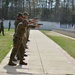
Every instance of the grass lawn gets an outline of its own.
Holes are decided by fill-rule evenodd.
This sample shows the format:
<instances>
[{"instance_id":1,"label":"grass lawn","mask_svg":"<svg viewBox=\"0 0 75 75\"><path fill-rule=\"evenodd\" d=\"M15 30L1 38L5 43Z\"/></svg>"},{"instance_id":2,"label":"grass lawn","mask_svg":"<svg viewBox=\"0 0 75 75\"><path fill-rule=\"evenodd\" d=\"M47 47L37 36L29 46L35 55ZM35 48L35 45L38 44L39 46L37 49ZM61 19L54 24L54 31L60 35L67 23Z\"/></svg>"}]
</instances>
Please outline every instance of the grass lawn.
<instances>
[{"instance_id":1,"label":"grass lawn","mask_svg":"<svg viewBox=\"0 0 75 75\"><path fill-rule=\"evenodd\" d=\"M1 34L0 39L0 64L4 57L5 57L12 47L13 41L12 42L13 34L14 30L12 28L9 32L8 29L5 29L5 36L2 36Z\"/></svg>"},{"instance_id":2,"label":"grass lawn","mask_svg":"<svg viewBox=\"0 0 75 75\"><path fill-rule=\"evenodd\" d=\"M50 38L59 45L69 54L74 58L75 58L75 40L62 36L56 36L58 35L54 36L53 36L48 33L52 33L49 31L42 30L41 32L42 32Z\"/></svg>"}]
</instances>

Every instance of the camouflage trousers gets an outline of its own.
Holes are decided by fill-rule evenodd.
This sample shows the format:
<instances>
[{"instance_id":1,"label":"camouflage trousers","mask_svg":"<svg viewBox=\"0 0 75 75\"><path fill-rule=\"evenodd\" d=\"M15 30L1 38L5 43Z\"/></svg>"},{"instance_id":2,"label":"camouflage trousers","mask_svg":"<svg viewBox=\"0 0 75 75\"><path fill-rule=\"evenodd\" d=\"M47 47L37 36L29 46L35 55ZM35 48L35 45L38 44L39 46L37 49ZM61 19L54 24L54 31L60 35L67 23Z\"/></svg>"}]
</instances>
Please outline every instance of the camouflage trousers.
<instances>
[{"instance_id":1,"label":"camouflage trousers","mask_svg":"<svg viewBox=\"0 0 75 75\"><path fill-rule=\"evenodd\" d=\"M15 37L14 36L13 43L13 47L10 57L10 61L14 61L13 60L17 53L18 53L18 54L20 61L23 61L24 53L24 48L25 50L24 46L23 41L21 38Z\"/></svg>"},{"instance_id":2,"label":"camouflage trousers","mask_svg":"<svg viewBox=\"0 0 75 75\"><path fill-rule=\"evenodd\" d=\"M30 30L30 28L28 28L27 31L26 36L27 34L27 42L29 40Z\"/></svg>"},{"instance_id":3,"label":"camouflage trousers","mask_svg":"<svg viewBox=\"0 0 75 75\"><path fill-rule=\"evenodd\" d=\"M23 52L24 54L26 51L25 52L26 48L26 40L27 38L25 33L22 39L23 46L21 45L19 49L24 51ZM21 59L19 57L20 51L18 51L17 56L18 59Z\"/></svg>"},{"instance_id":4,"label":"camouflage trousers","mask_svg":"<svg viewBox=\"0 0 75 75\"><path fill-rule=\"evenodd\" d=\"M24 34L23 41L24 47L25 49L27 42L27 36L25 32Z\"/></svg>"}]
</instances>

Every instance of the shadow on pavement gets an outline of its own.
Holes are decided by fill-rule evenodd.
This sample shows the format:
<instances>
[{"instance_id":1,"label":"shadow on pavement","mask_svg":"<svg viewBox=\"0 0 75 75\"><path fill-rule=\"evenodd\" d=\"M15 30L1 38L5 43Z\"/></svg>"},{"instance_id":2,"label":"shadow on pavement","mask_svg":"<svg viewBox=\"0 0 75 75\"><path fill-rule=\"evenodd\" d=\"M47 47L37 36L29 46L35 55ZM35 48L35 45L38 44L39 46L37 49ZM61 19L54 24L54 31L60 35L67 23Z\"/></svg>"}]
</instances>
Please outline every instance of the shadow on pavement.
<instances>
[{"instance_id":1,"label":"shadow on pavement","mask_svg":"<svg viewBox=\"0 0 75 75\"><path fill-rule=\"evenodd\" d=\"M10 66L6 65L7 66L4 66L5 71L6 69L6 73L11 74L22 74L26 75L24 74L29 75L34 75L32 73L28 73L28 68L24 67L24 68L21 66L20 65L16 66Z\"/></svg>"}]
</instances>

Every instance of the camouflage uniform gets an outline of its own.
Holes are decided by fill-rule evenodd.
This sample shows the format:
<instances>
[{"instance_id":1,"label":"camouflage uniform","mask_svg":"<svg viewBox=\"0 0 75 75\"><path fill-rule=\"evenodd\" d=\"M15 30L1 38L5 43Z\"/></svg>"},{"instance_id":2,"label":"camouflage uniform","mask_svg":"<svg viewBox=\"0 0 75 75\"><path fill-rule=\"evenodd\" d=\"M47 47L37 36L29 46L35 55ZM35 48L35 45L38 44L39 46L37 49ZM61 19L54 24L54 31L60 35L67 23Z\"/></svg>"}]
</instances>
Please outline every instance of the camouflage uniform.
<instances>
[{"instance_id":1,"label":"camouflage uniform","mask_svg":"<svg viewBox=\"0 0 75 75\"><path fill-rule=\"evenodd\" d=\"M25 29L24 37L23 38L24 46L26 49L27 39L27 31L28 25ZM28 20L27 19L27 21L28 21Z\"/></svg>"},{"instance_id":2,"label":"camouflage uniform","mask_svg":"<svg viewBox=\"0 0 75 75\"><path fill-rule=\"evenodd\" d=\"M24 48L26 48L26 46L27 34L26 35L27 31L27 27L26 26L25 31L23 38Z\"/></svg>"},{"instance_id":3,"label":"camouflage uniform","mask_svg":"<svg viewBox=\"0 0 75 75\"><path fill-rule=\"evenodd\" d=\"M29 41L30 29L28 26L27 31L27 41Z\"/></svg>"},{"instance_id":4,"label":"camouflage uniform","mask_svg":"<svg viewBox=\"0 0 75 75\"><path fill-rule=\"evenodd\" d=\"M25 19L24 21L19 23L16 30L14 38L14 39L13 43L14 41L13 45L14 44L11 55L10 54L10 58L9 65L14 65L13 62L12 62L16 54L19 52L20 63L23 62L24 52L24 48L23 37L25 32L25 28L28 24L28 23ZM21 46L23 50L18 49L20 48Z\"/></svg>"},{"instance_id":5,"label":"camouflage uniform","mask_svg":"<svg viewBox=\"0 0 75 75\"><path fill-rule=\"evenodd\" d=\"M15 33L16 31L17 26L22 20L23 22L23 17L22 13L18 13L18 17L14 24L15 26Z\"/></svg>"},{"instance_id":6,"label":"camouflage uniform","mask_svg":"<svg viewBox=\"0 0 75 75\"><path fill-rule=\"evenodd\" d=\"M24 35L23 39L25 48L27 48L27 44L26 46L27 42L27 29L28 27L25 28L26 32L25 31ZM28 16L30 15L26 12L25 13L24 11L23 16L27 15ZM25 18L28 22L29 24L28 18L27 20L24 16L24 20Z\"/></svg>"},{"instance_id":7,"label":"camouflage uniform","mask_svg":"<svg viewBox=\"0 0 75 75\"><path fill-rule=\"evenodd\" d=\"M14 40L14 38L16 42L15 36L16 30L19 23L23 21L23 17L22 13L18 13L18 17L14 24L15 26L15 32L13 38L14 36L13 42ZM16 56L17 56L17 59L19 59L19 55L20 53L19 50ZM22 50L24 50L23 46L21 45L19 49ZM17 42L12 43L15 44ZM15 58L14 59L15 61Z\"/></svg>"},{"instance_id":8,"label":"camouflage uniform","mask_svg":"<svg viewBox=\"0 0 75 75\"><path fill-rule=\"evenodd\" d=\"M27 20L29 24L28 25L25 30L26 30L25 35L23 40L25 44L25 48L28 40L29 41L30 28L35 28L37 26L30 24L30 22L26 16L28 16L30 15L26 12L23 13L24 19L26 19Z\"/></svg>"}]
</instances>

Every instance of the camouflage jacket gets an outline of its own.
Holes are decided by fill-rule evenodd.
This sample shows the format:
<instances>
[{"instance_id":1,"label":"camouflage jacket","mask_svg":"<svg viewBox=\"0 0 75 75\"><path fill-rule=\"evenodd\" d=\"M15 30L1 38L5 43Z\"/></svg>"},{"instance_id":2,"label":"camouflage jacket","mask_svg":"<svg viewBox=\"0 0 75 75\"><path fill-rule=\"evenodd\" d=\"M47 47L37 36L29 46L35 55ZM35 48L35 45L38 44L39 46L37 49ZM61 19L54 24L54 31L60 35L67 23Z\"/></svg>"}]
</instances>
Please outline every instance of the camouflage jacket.
<instances>
[{"instance_id":1,"label":"camouflage jacket","mask_svg":"<svg viewBox=\"0 0 75 75\"><path fill-rule=\"evenodd\" d=\"M16 37L23 38L24 34L26 31L27 30L25 30L28 24L28 21L26 19L25 22L20 22L17 26L15 34Z\"/></svg>"}]
</instances>

